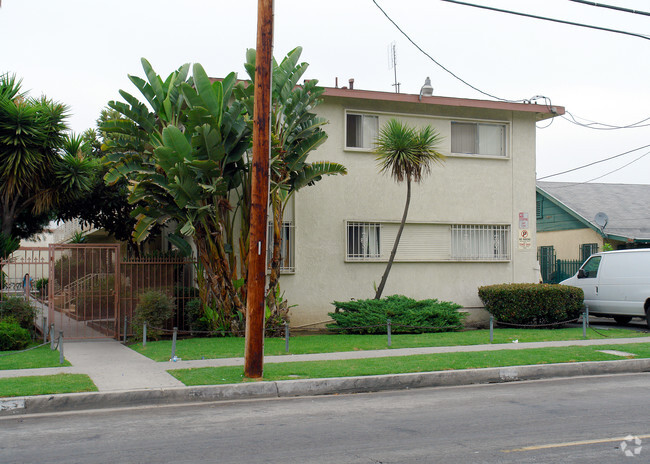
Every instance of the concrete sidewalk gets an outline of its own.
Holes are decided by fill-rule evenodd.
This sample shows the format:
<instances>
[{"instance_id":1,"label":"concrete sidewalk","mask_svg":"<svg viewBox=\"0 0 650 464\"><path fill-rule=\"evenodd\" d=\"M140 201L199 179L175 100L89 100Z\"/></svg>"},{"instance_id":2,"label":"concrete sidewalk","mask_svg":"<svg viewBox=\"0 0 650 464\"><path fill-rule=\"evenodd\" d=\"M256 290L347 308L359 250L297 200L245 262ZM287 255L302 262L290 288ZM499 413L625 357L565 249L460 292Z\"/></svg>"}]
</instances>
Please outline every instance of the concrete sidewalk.
<instances>
[{"instance_id":1,"label":"concrete sidewalk","mask_svg":"<svg viewBox=\"0 0 650 464\"><path fill-rule=\"evenodd\" d=\"M88 374L100 392L0 399L0 414L19 414L60 410L81 409L181 402L286 396L301 394L325 394L444 385L455 385L568 376L631 372L645 372L650 370L650 359L540 365L410 374L329 379L320 379L274 382L263 382L205 387L186 387L166 371L174 369L244 365L244 358L211 359L171 362L156 362L137 353L115 340L67 342L64 347L64 355L73 366L59 368L0 370L0 378L47 375L62 373ZM650 342L650 337L631 338L476 345L397 349L275 356L265 356L265 363L335 360L406 356L423 354L530 349L534 348L599 345L618 345Z\"/></svg>"},{"instance_id":2,"label":"concrete sidewalk","mask_svg":"<svg viewBox=\"0 0 650 464\"><path fill-rule=\"evenodd\" d=\"M180 387L182 383L169 374L168 370L206 367L243 366L245 358L228 358L167 362L156 362L130 349L113 339L86 341L73 341L65 343L64 356L73 366L33 369L0 370L0 378L47 375L63 373L86 374L92 379L100 392ZM650 337L636 337L632 338L516 343L389 349L294 355L265 356L264 363L271 363L338 360L407 356L426 354L529 349L534 348L623 344L650 342Z\"/></svg>"}]
</instances>

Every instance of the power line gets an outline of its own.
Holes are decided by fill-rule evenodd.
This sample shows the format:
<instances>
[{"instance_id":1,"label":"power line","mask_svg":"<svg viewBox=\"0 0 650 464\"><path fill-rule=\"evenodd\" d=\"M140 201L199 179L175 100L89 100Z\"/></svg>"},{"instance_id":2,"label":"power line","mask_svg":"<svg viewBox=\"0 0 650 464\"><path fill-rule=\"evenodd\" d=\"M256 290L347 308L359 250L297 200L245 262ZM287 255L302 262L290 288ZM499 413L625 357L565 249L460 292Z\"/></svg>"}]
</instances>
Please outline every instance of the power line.
<instances>
[{"instance_id":1,"label":"power line","mask_svg":"<svg viewBox=\"0 0 650 464\"><path fill-rule=\"evenodd\" d=\"M518 12L480 5L454 0L440 0L442 1L467 6L515 15L537 19L575 26L599 30L638 37L646 40L650 40L650 36L631 32L608 28L569 21L524 13Z\"/></svg>"},{"instance_id":2,"label":"power line","mask_svg":"<svg viewBox=\"0 0 650 464\"><path fill-rule=\"evenodd\" d=\"M641 120L630 124L621 126L598 122L583 118L573 114L567 110L565 110L565 114L559 116L571 123L585 128L597 130L611 130L626 129L648 127L650 123L644 125L643 122L650 121L650 117ZM536 100L543 99L545 104L550 111L552 107L552 103L550 98L543 96L535 96L530 100ZM576 119L582 119L588 122L586 123L582 123ZM537 128L544 129L550 126L550 124L543 127L539 127Z\"/></svg>"},{"instance_id":3,"label":"power line","mask_svg":"<svg viewBox=\"0 0 650 464\"><path fill-rule=\"evenodd\" d=\"M593 162L564 171L539 178L536 179L537 181L557 176L582 169L591 166L607 161L617 158L636 151L646 148L650 147L650 143L649 145L642 146L604 159Z\"/></svg>"},{"instance_id":4,"label":"power line","mask_svg":"<svg viewBox=\"0 0 650 464\"><path fill-rule=\"evenodd\" d=\"M650 151L649 151L638 157L632 161L618 168L608 172L607 173L587 181L584 183L587 183L600 179L620 170L632 164L641 159L647 155L650 154Z\"/></svg>"},{"instance_id":5,"label":"power line","mask_svg":"<svg viewBox=\"0 0 650 464\"><path fill-rule=\"evenodd\" d=\"M441 68L455 78L471 88L482 94L494 99L505 102L512 103L523 102L527 100L512 100L504 99L486 92L469 83L448 69L436 60L419 46L407 33L403 31L400 27L382 8L377 2L376 0L372 0L377 7L392 24L397 28L399 32L423 54Z\"/></svg>"},{"instance_id":6,"label":"power line","mask_svg":"<svg viewBox=\"0 0 650 464\"><path fill-rule=\"evenodd\" d=\"M618 11L637 14L643 15L650 16L650 12L648 12L637 10L621 7L610 5L584 0L568 0L570 1L587 5L592 6L605 8L612 9Z\"/></svg>"},{"instance_id":7,"label":"power line","mask_svg":"<svg viewBox=\"0 0 650 464\"><path fill-rule=\"evenodd\" d=\"M377 2L376 0L372 0L375 5L402 35L420 52L442 69L467 86L480 93L496 100L511 103L531 102L532 101L543 99L548 110L552 112L551 98L539 95L535 96L530 99L511 100L502 98L491 94L482 90L466 81L444 66L423 49L395 22ZM592 129L608 130L643 127L650 126L650 123L646 125L641 125L644 121L649 121L650 117L626 126L618 126L586 120L588 124L581 123L575 119L578 117L565 110L570 117L562 116L566 120L573 124ZM547 129L555 119L551 119L551 122L546 126L537 128L541 129ZM452 0L442 0L446 2ZM453 2L458 3L464 4L461 2Z\"/></svg>"},{"instance_id":8,"label":"power line","mask_svg":"<svg viewBox=\"0 0 650 464\"><path fill-rule=\"evenodd\" d=\"M583 127L591 129L600 130L612 130L647 127L650 126L650 123L644 124L646 121L650 121L650 117L644 119L628 125L619 126L602 123L593 121L574 115L568 111L565 110L565 115L561 115L562 118L568 121L573 124ZM588 122L586 124L576 120L579 119L583 119Z\"/></svg>"}]
</instances>

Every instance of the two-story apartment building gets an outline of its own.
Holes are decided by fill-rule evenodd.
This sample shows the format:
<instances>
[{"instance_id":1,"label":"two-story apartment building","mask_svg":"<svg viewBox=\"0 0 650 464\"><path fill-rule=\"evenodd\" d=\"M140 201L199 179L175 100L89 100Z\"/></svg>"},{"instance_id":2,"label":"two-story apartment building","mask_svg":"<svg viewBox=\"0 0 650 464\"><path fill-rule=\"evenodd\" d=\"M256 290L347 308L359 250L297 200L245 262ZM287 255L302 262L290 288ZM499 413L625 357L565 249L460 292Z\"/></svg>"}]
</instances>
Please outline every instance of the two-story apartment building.
<instances>
[{"instance_id":1,"label":"two-story apartment building","mask_svg":"<svg viewBox=\"0 0 650 464\"><path fill-rule=\"evenodd\" d=\"M329 320L327 314L333 310L332 301L371 298L385 268L404 208L407 187L379 173L373 150L374 139L383 125L393 117L415 126L430 125L443 136L439 151L448 157L443 165L434 166L430 176L414 186L408 219L384 295L399 293L418 299L431 298L454 301L468 308L480 308L477 289L481 285L509 282L536 282L539 278L535 239L535 152L536 122L563 114L564 108L541 105L413 95L340 88L326 88L321 105L315 111L330 121L326 129L330 138L310 157L341 163L347 167L348 175L331 177L298 193L292 209L286 213L285 248L287 256L281 286L290 304L296 304L291 313L292 325L301 326Z\"/></svg>"}]
</instances>

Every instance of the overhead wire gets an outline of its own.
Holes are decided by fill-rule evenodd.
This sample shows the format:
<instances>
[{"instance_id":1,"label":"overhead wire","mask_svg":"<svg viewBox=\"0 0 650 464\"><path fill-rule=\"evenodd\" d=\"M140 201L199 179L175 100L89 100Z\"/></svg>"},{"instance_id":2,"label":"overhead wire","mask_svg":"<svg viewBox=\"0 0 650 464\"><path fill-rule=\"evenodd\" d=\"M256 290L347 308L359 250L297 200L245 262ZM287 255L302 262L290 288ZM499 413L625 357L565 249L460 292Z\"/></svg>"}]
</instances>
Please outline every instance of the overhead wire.
<instances>
[{"instance_id":1,"label":"overhead wire","mask_svg":"<svg viewBox=\"0 0 650 464\"><path fill-rule=\"evenodd\" d=\"M568 0L577 3L584 4L590 6L612 9L617 11L636 14L650 16L650 12L648 12L627 8L611 5L599 3L591 1L583 0Z\"/></svg>"},{"instance_id":2,"label":"overhead wire","mask_svg":"<svg viewBox=\"0 0 650 464\"><path fill-rule=\"evenodd\" d=\"M405 38L423 54L442 69L469 87L484 95L497 100L510 103L516 103L525 102L528 101L524 99L518 100L511 100L502 98L491 94L482 90L463 79L444 66L423 49L405 32L401 28L386 12L377 2L376 0L372 0L375 5Z\"/></svg>"},{"instance_id":3,"label":"overhead wire","mask_svg":"<svg viewBox=\"0 0 650 464\"><path fill-rule=\"evenodd\" d=\"M591 25L542 16L508 10L465 2L457 0L440 0L445 2L493 11L526 17L548 21L564 24L587 28L609 32L627 35L641 38L646 40L650 40L650 36L631 32Z\"/></svg>"},{"instance_id":4,"label":"overhead wire","mask_svg":"<svg viewBox=\"0 0 650 464\"><path fill-rule=\"evenodd\" d=\"M635 148L631 150L590 163L557 173L541 177L536 179L538 181L568 173L572 172L614 159L642 149L650 147L650 144ZM641 158L646 155L643 156L637 159L637 160Z\"/></svg>"}]
</instances>

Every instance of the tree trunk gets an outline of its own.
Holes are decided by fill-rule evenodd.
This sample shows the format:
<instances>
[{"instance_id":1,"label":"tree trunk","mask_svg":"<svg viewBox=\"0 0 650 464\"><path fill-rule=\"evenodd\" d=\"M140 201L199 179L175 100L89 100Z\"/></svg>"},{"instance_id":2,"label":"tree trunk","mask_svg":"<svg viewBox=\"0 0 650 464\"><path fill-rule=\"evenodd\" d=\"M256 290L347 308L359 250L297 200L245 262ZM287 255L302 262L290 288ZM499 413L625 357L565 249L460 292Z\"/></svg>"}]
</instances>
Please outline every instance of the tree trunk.
<instances>
[{"instance_id":1,"label":"tree trunk","mask_svg":"<svg viewBox=\"0 0 650 464\"><path fill-rule=\"evenodd\" d=\"M279 280L281 263L281 243L282 235L283 209L279 197L276 192L272 199L273 227L273 240L272 257L270 265L270 274L266 302L271 314L277 313L277 302L276 297Z\"/></svg>"},{"instance_id":2,"label":"tree trunk","mask_svg":"<svg viewBox=\"0 0 650 464\"><path fill-rule=\"evenodd\" d=\"M398 247L408 213L411 195L411 182L410 177L407 177L407 193L406 202L402 218L388 262L380 283L376 292L375 299L380 299L393 263Z\"/></svg>"}]
</instances>

